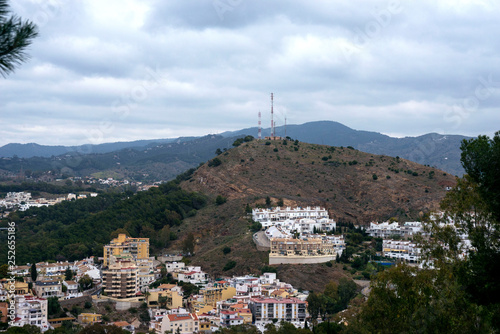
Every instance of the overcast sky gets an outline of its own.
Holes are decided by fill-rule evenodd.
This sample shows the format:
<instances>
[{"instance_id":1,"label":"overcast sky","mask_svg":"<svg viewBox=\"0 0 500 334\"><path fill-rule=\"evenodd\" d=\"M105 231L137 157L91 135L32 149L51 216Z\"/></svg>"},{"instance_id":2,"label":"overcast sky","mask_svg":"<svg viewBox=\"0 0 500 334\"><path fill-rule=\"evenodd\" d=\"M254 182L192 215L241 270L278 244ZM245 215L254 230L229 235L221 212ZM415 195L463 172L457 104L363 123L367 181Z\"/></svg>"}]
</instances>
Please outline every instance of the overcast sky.
<instances>
[{"instance_id":1,"label":"overcast sky","mask_svg":"<svg viewBox=\"0 0 500 334\"><path fill-rule=\"evenodd\" d=\"M262 127L270 126L270 93L273 92L276 125L297 124L321 120L337 121L355 129L374 131L398 137L419 135L431 132L476 136L480 134L492 135L500 129L500 5L498 1L462 0L377 1L221 0L11 0L12 12L39 25L40 35L29 48L32 59L5 78L0 77L0 146L11 142L67 145L200 135L257 126L258 112L262 112Z\"/></svg>"}]
</instances>

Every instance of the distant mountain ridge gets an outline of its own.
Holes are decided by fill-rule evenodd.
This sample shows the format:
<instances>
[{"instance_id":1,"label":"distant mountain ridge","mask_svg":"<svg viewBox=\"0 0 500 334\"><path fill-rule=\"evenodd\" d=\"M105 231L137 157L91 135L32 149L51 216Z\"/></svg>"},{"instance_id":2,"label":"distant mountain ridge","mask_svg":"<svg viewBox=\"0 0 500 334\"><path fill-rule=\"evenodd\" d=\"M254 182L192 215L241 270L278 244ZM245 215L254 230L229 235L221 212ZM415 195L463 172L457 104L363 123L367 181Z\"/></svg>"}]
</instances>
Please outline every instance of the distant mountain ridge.
<instances>
[{"instance_id":1,"label":"distant mountain ridge","mask_svg":"<svg viewBox=\"0 0 500 334\"><path fill-rule=\"evenodd\" d=\"M334 146L351 146L359 150L369 153L401 157L425 165L434 166L455 175L461 176L464 172L460 162L460 142L471 137L456 135L443 135L432 133L416 137L395 138L375 132L352 129L340 123L332 121L318 121L295 125L281 126L275 129L276 135L284 137L288 136L294 139L304 142ZM0 157L11 157L15 155L21 158L58 156L72 152L77 152L81 155L88 154L109 153L125 149L142 149L168 143L179 143L192 141L203 137L182 137L176 138L132 141L128 142L107 143L96 145L64 146L49 146L34 144L8 144L0 148ZM257 137L258 127L253 127L234 131L222 132L219 136L230 138L246 135ZM262 136L270 136L270 128L262 129Z\"/></svg>"},{"instance_id":2,"label":"distant mountain ridge","mask_svg":"<svg viewBox=\"0 0 500 334\"><path fill-rule=\"evenodd\" d=\"M459 135L444 135L433 133L415 137L396 138L375 132L352 129L340 123L332 121L318 121L297 125L280 126L275 129L275 135L284 137L288 136L303 142L333 146L351 146L361 151L374 154L381 154L395 157L397 156L425 165L433 166L461 177L464 173L460 160L460 147L462 140L472 138ZM257 127L237 131L220 133L224 136L236 136L246 134L255 134L259 131ZM262 129L262 136L270 136L270 129Z\"/></svg>"}]
</instances>

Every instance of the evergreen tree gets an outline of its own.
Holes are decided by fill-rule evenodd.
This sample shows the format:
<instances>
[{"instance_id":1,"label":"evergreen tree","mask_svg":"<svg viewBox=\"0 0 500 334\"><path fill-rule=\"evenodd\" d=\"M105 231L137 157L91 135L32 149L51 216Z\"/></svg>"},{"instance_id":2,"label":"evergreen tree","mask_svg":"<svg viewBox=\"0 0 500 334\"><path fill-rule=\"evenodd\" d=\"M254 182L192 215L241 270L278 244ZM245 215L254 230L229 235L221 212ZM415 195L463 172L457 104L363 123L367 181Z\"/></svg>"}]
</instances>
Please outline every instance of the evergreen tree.
<instances>
[{"instance_id":1,"label":"evergreen tree","mask_svg":"<svg viewBox=\"0 0 500 334\"><path fill-rule=\"evenodd\" d=\"M36 282L37 278L37 273L36 264L34 263L32 263L30 270L31 278L33 282Z\"/></svg>"},{"instance_id":2,"label":"evergreen tree","mask_svg":"<svg viewBox=\"0 0 500 334\"><path fill-rule=\"evenodd\" d=\"M5 77L8 74L12 73L18 65L26 61L30 57L25 52L27 47L31 44L33 39L38 35L38 31L36 25L29 21L24 21L15 15L10 14L9 6L6 0L0 0L0 74Z\"/></svg>"}]
</instances>

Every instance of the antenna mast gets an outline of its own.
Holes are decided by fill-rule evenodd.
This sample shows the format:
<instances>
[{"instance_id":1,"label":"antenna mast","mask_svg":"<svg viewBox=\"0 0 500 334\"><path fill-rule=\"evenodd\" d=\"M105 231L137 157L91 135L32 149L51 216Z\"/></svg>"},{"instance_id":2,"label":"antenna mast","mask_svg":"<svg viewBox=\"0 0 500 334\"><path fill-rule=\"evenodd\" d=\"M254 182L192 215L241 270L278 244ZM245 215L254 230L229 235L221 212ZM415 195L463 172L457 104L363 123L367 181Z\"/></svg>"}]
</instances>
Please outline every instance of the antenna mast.
<instances>
[{"instance_id":1,"label":"antenna mast","mask_svg":"<svg viewBox=\"0 0 500 334\"><path fill-rule=\"evenodd\" d=\"M274 128L273 111L273 93L271 93L271 139L274 139L275 134L274 132Z\"/></svg>"},{"instance_id":2,"label":"antenna mast","mask_svg":"<svg viewBox=\"0 0 500 334\"><path fill-rule=\"evenodd\" d=\"M259 110L258 115L258 139L261 139L261 113Z\"/></svg>"}]
</instances>

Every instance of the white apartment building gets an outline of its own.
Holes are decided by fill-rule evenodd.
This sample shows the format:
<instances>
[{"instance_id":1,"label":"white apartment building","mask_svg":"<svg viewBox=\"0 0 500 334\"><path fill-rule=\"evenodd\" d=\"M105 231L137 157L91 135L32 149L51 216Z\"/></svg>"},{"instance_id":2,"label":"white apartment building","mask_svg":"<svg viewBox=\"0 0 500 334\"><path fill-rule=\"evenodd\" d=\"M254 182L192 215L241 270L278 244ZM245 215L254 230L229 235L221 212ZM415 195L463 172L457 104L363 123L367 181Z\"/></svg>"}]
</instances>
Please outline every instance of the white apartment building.
<instances>
[{"instance_id":1,"label":"white apartment building","mask_svg":"<svg viewBox=\"0 0 500 334\"><path fill-rule=\"evenodd\" d=\"M396 235L407 238L412 236L423 232L423 227L421 222L405 222L402 226L397 222L391 222L393 223L386 222L380 223L370 222L370 228L366 229L366 233L373 237L384 238L389 238L392 236Z\"/></svg>"},{"instance_id":2,"label":"white apartment building","mask_svg":"<svg viewBox=\"0 0 500 334\"><path fill-rule=\"evenodd\" d=\"M328 212L325 208L319 207L309 207L303 208L299 207L293 208L288 207L284 208L278 207L268 209L261 209L257 208L252 210L252 218L253 220L261 223L263 227L267 228L268 227L274 225L274 222L282 222L288 220L293 220L307 218L312 219L316 219L329 218Z\"/></svg>"},{"instance_id":3,"label":"white apartment building","mask_svg":"<svg viewBox=\"0 0 500 334\"><path fill-rule=\"evenodd\" d=\"M49 330L49 326L47 318L48 314L47 303L46 299L26 295L24 296L15 296L15 319L13 323L13 326L21 327L25 325L33 325L39 327L43 331Z\"/></svg>"},{"instance_id":4,"label":"white apartment building","mask_svg":"<svg viewBox=\"0 0 500 334\"><path fill-rule=\"evenodd\" d=\"M256 322L261 322L266 323L276 319L279 321L283 320L289 322L304 323L306 316L306 302L302 301L297 298L292 297L292 298L250 298L249 308L251 309L253 317Z\"/></svg>"},{"instance_id":5,"label":"white apartment building","mask_svg":"<svg viewBox=\"0 0 500 334\"><path fill-rule=\"evenodd\" d=\"M420 258L421 248L415 243L411 241L395 240L383 240L383 256L410 262L419 262Z\"/></svg>"},{"instance_id":6,"label":"white apartment building","mask_svg":"<svg viewBox=\"0 0 500 334\"><path fill-rule=\"evenodd\" d=\"M184 269L185 267L185 263L183 262L166 262L165 265L166 269L168 273L175 272L173 271Z\"/></svg>"},{"instance_id":7,"label":"white apartment building","mask_svg":"<svg viewBox=\"0 0 500 334\"><path fill-rule=\"evenodd\" d=\"M235 326L243 324L243 317L239 316L238 312L227 310L222 310L224 311L220 311L220 324L222 327L226 327Z\"/></svg>"},{"instance_id":8,"label":"white apartment building","mask_svg":"<svg viewBox=\"0 0 500 334\"><path fill-rule=\"evenodd\" d=\"M185 268L182 270L177 270L173 272L173 277L179 281L180 281L197 285L204 285L208 283L208 274L202 271L200 266L195 267L190 266Z\"/></svg>"}]
</instances>

